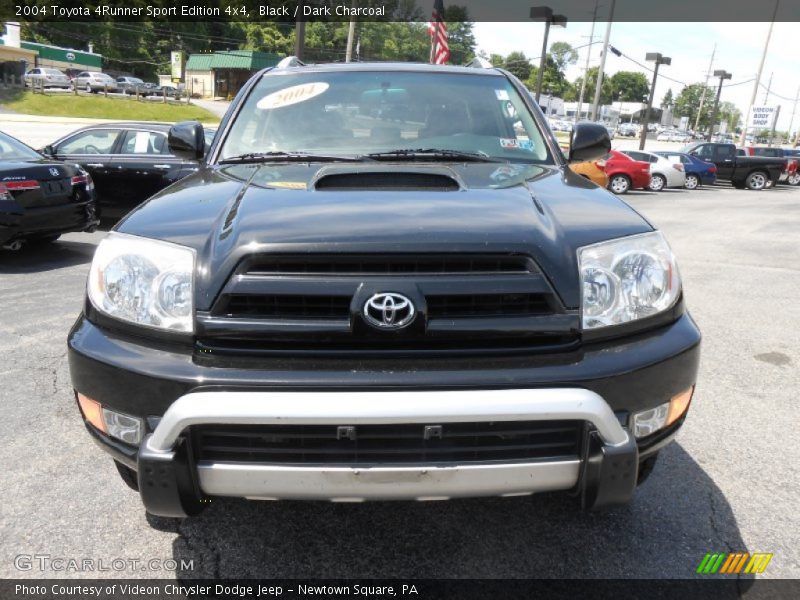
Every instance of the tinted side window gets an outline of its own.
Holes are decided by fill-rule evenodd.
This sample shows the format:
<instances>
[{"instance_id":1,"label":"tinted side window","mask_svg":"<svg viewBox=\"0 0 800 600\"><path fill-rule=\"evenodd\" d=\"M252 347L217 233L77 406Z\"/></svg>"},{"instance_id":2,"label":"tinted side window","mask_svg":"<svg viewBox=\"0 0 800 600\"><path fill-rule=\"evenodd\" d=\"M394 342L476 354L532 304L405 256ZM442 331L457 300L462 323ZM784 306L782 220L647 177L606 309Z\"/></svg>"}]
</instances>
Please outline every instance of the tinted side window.
<instances>
[{"instance_id":1,"label":"tinted side window","mask_svg":"<svg viewBox=\"0 0 800 600\"><path fill-rule=\"evenodd\" d=\"M695 155L701 158L712 158L713 156L712 151L712 147L706 144L698 147L693 151Z\"/></svg>"},{"instance_id":2,"label":"tinted side window","mask_svg":"<svg viewBox=\"0 0 800 600\"><path fill-rule=\"evenodd\" d=\"M735 151L733 146L725 145L720 145L715 147L715 153L717 158L729 158L735 155Z\"/></svg>"},{"instance_id":3,"label":"tinted side window","mask_svg":"<svg viewBox=\"0 0 800 600\"><path fill-rule=\"evenodd\" d=\"M57 154L107 154L111 152L115 141L120 132L119 130L91 130L76 134L76 135L60 144L57 149Z\"/></svg>"}]
</instances>

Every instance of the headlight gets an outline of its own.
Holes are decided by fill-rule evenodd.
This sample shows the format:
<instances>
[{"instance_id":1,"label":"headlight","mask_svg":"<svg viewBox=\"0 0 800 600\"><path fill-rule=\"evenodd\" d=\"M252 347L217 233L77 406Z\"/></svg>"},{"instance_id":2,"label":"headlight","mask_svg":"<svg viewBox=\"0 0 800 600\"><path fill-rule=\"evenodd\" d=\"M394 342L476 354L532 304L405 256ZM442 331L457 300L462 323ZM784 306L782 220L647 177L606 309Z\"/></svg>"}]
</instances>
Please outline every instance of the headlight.
<instances>
[{"instance_id":1,"label":"headlight","mask_svg":"<svg viewBox=\"0 0 800 600\"><path fill-rule=\"evenodd\" d=\"M88 283L88 293L90 300L96 309L112 317L136 324L162 329L184 332L193 332L193 278L195 254L193 249L166 242L112 232L99 245L92 262Z\"/></svg>"},{"instance_id":2,"label":"headlight","mask_svg":"<svg viewBox=\"0 0 800 600\"><path fill-rule=\"evenodd\" d=\"M580 248L578 254L582 285L582 322L585 330L619 324L651 316L670 308L679 296L681 286L676 261L661 232L652 232L604 242Z\"/></svg>"}]
</instances>

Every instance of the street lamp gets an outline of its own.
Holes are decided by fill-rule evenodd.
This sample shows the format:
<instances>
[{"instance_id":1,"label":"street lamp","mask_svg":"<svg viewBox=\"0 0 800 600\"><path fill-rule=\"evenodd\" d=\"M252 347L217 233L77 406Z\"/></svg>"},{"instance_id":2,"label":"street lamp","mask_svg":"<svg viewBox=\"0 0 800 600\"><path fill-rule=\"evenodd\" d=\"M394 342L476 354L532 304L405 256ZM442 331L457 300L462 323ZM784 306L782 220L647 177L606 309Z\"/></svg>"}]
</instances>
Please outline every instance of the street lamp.
<instances>
[{"instance_id":1,"label":"street lamp","mask_svg":"<svg viewBox=\"0 0 800 600\"><path fill-rule=\"evenodd\" d=\"M724 70L715 70L713 74L714 76L719 78L719 82L714 105L711 116L709 128L706 139L710 142L712 137L714 125L716 119L723 82L724 80L732 78L732 74Z\"/></svg>"},{"instance_id":2,"label":"street lamp","mask_svg":"<svg viewBox=\"0 0 800 600\"><path fill-rule=\"evenodd\" d=\"M671 58L663 56L659 53L646 53L645 60L655 62L654 72L650 92L648 98L646 113L645 113L643 126L640 138L639 150L644 150L650 116L652 106L659 67L662 64L667 65L671 65Z\"/></svg>"},{"instance_id":3,"label":"street lamp","mask_svg":"<svg viewBox=\"0 0 800 600\"><path fill-rule=\"evenodd\" d=\"M532 7L530 10L530 17L532 20L545 21L545 30L538 74L537 79L535 97L537 104L540 98L544 70L546 65L546 58L548 37L551 24L558 27L566 27L567 19L565 15L555 15L550 7L545 6L543 7Z\"/></svg>"}]
</instances>

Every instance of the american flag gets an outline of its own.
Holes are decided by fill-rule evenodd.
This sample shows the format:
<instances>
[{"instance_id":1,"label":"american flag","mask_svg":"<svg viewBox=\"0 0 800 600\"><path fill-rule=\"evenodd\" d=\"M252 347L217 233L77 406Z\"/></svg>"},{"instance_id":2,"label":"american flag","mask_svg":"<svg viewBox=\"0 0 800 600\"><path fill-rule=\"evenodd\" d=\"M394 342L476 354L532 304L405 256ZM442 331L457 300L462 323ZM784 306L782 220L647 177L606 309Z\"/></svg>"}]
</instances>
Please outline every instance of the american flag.
<instances>
[{"instance_id":1,"label":"american flag","mask_svg":"<svg viewBox=\"0 0 800 600\"><path fill-rule=\"evenodd\" d=\"M447 28L444 19L444 9L443 0L435 0L432 15L432 19L428 25L428 29L431 36L431 41L430 64L447 64L450 57Z\"/></svg>"}]
</instances>

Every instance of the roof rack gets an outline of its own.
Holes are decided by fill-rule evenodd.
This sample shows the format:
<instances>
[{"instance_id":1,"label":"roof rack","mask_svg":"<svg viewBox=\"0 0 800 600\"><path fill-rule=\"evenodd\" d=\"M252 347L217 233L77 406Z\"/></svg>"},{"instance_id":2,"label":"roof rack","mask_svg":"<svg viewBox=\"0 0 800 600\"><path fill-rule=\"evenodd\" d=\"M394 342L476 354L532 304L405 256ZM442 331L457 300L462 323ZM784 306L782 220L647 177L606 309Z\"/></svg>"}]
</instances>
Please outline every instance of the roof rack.
<instances>
[{"instance_id":1,"label":"roof rack","mask_svg":"<svg viewBox=\"0 0 800 600\"><path fill-rule=\"evenodd\" d=\"M481 57L475 57L463 66L467 67L474 68L490 69L495 67L489 61Z\"/></svg>"},{"instance_id":2,"label":"roof rack","mask_svg":"<svg viewBox=\"0 0 800 600\"><path fill-rule=\"evenodd\" d=\"M288 56L281 60L277 63L276 68L287 68L291 67L306 66L300 59L295 56Z\"/></svg>"}]
</instances>

